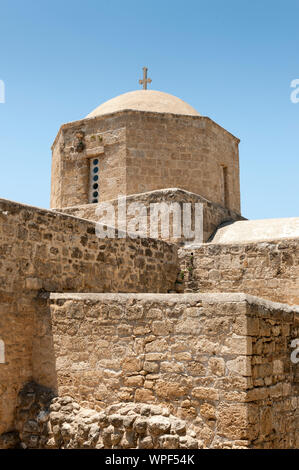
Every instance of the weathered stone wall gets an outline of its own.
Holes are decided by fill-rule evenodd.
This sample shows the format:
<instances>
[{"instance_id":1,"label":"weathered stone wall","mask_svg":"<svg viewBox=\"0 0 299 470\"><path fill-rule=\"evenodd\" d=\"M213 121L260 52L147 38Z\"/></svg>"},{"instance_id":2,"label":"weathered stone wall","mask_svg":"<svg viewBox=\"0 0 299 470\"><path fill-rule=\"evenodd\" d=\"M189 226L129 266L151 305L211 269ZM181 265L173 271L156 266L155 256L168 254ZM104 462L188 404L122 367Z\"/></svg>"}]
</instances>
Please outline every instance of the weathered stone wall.
<instances>
[{"instance_id":1,"label":"weathered stone wall","mask_svg":"<svg viewBox=\"0 0 299 470\"><path fill-rule=\"evenodd\" d=\"M27 206L0 199L0 337L5 343L6 364L0 364L0 433L11 428L17 393L22 385L32 377L32 341L35 324L35 312L42 312L47 303L43 298L45 292L57 291L66 292L137 292L158 292L172 290L177 273L176 247L158 240L98 239L95 234L95 224L66 215Z\"/></svg>"},{"instance_id":2,"label":"weathered stone wall","mask_svg":"<svg viewBox=\"0 0 299 470\"><path fill-rule=\"evenodd\" d=\"M1 289L7 292L39 290L51 291L120 292L165 292L173 288L177 267L176 247L159 240L152 239L110 238L100 239L95 235L95 224L89 221L58 213L24 205L0 199Z\"/></svg>"},{"instance_id":3,"label":"weathered stone wall","mask_svg":"<svg viewBox=\"0 0 299 470\"><path fill-rule=\"evenodd\" d=\"M218 204L211 202L200 196L181 189L173 188L158 190L125 197L127 211L130 204L135 203L142 204L146 207L147 215L146 223L135 228L150 237L150 204L165 203L170 207L170 204L179 203L181 211L181 222L183 219L183 203L191 203L191 210L192 230L194 230L195 212L195 204L203 204L203 234L202 241L207 242L209 238L213 235L219 225L224 222L244 219L237 213L225 208ZM101 204L88 204L69 208L57 209L61 212L94 221L98 221L99 217L95 212ZM173 215L169 216L169 236L165 236L161 230L161 226L158 227L158 235L160 239L180 244L186 243L194 240L194 238L189 239L183 235L183 227L181 227L181 238L175 237L173 231ZM111 203L115 209L115 219L117 223L121 222L123 228L125 222L128 228L130 221L136 216L128 213L125 218L119 217L118 210L118 200L106 201Z\"/></svg>"},{"instance_id":4,"label":"weathered stone wall","mask_svg":"<svg viewBox=\"0 0 299 470\"><path fill-rule=\"evenodd\" d=\"M178 187L202 196L207 199L240 213L239 162L238 148L239 140L207 117L185 116L136 112L130 116L126 127L127 133L127 194L133 194L170 187ZM228 196L225 204L224 197L223 166L227 167L227 188Z\"/></svg>"},{"instance_id":5,"label":"weathered stone wall","mask_svg":"<svg viewBox=\"0 0 299 470\"><path fill-rule=\"evenodd\" d=\"M181 265L181 278L183 278L185 291L194 292L243 292L273 300L290 304L299 304L299 239L281 239L272 241L240 244L209 244L179 249L179 254Z\"/></svg>"},{"instance_id":6,"label":"weathered stone wall","mask_svg":"<svg viewBox=\"0 0 299 470\"><path fill-rule=\"evenodd\" d=\"M169 410L160 406L137 403L120 403L112 405L100 413L87 408L83 408L69 396L54 397L53 392L32 382L25 385L18 397L18 405L16 413L16 425L17 433L8 433L0 438L0 449L15 447L34 449L78 449L82 448L111 449L150 449L154 448L167 449L189 448L194 449L202 446L201 442L195 439L196 433L183 421L170 414Z\"/></svg>"},{"instance_id":7,"label":"weathered stone wall","mask_svg":"<svg viewBox=\"0 0 299 470\"><path fill-rule=\"evenodd\" d=\"M51 208L69 207L88 203L89 175L89 158L96 158L100 159L100 202L117 198L120 195L128 195L172 187L178 187L202 196L240 214L239 161L238 148L239 140L207 117L178 115L135 111L123 111L114 114L97 117L63 125L53 145L52 184ZM224 183L223 167L226 167L227 181Z\"/></svg>"},{"instance_id":8,"label":"weathered stone wall","mask_svg":"<svg viewBox=\"0 0 299 470\"><path fill-rule=\"evenodd\" d=\"M47 370L47 365L41 361L43 344L48 352L49 335L53 337L53 349L56 377L51 375L46 386L57 389L58 395L70 395L82 406L100 411L117 402L135 402L159 404L167 407L172 414L193 424L197 438L206 447L227 447L234 446L253 447L294 447L298 418L295 410L298 405L298 371L290 359L291 341L299 332L295 318L296 308L264 301L241 294L185 294L181 295L121 294L51 294L51 317L40 314L36 334L41 354L36 354L36 379Z\"/></svg>"},{"instance_id":9,"label":"weathered stone wall","mask_svg":"<svg viewBox=\"0 0 299 470\"><path fill-rule=\"evenodd\" d=\"M22 385L31 379L32 375L32 342L34 325L32 301L26 296L22 295L22 291L8 292L3 289L3 279L1 276L0 297L0 338L4 341L5 349L5 363L0 363L0 436L3 432L13 430L13 425L14 411L16 407L17 395ZM3 272L2 259L0 263L2 274ZM2 258L2 246L0 246L1 258ZM15 284L16 289L18 289L16 282Z\"/></svg>"},{"instance_id":10,"label":"weathered stone wall","mask_svg":"<svg viewBox=\"0 0 299 470\"><path fill-rule=\"evenodd\" d=\"M85 204L89 203L89 187L90 159L96 158L100 159L100 172L99 176L100 192L100 199L105 200L126 194L126 117L119 114L107 119L90 119L63 125L52 147L51 204L51 208Z\"/></svg>"},{"instance_id":11,"label":"weathered stone wall","mask_svg":"<svg viewBox=\"0 0 299 470\"><path fill-rule=\"evenodd\" d=\"M247 326L247 334L249 339L248 348L252 381L252 389L248 390L246 398L250 412L250 420L254 425L251 437L251 447L256 448L269 448L298 449L299 445L299 366L291 361L291 354L294 350L291 346L292 340L299 338L299 308L295 307L292 315L292 307L288 310L282 305L277 304L274 309L269 308L269 303L260 300L259 305L255 305L252 298L248 307Z\"/></svg>"}]
</instances>

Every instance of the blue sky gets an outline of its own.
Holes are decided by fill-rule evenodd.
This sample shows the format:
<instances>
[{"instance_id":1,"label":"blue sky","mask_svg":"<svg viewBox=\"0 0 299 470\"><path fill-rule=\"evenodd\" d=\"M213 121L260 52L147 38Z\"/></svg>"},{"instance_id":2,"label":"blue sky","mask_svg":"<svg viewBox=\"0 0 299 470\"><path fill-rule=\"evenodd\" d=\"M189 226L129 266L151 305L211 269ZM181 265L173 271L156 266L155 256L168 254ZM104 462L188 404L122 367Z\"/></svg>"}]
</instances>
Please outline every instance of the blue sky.
<instances>
[{"instance_id":1,"label":"blue sky","mask_svg":"<svg viewBox=\"0 0 299 470\"><path fill-rule=\"evenodd\" d=\"M42 207L49 207L51 156L50 148L61 124L81 118L101 103L119 94L139 88L138 82L144 65L149 66L149 75L153 81L151 88L171 93L188 102L202 114L208 116L240 138L241 198L243 216L250 218L287 217L298 216L299 142L299 105L291 102L291 81L299 77L299 0L184 0L117 1L73 0L0 0L0 78L6 84L6 103L0 105L0 197L6 198Z\"/></svg>"}]
</instances>

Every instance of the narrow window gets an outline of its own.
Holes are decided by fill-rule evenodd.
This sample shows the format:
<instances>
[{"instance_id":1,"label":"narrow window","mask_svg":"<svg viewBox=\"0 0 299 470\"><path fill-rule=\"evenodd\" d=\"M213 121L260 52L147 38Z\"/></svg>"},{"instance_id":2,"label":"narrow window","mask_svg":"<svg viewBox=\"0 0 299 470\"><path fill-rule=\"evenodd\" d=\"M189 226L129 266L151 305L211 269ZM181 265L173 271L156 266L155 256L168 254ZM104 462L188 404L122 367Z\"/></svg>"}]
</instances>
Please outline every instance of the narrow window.
<instances>
[{"instance_id":1,"label":"narrow window","mask_svg":"<svg viewBox=\"0 0 299 470\"><path fill-rule=\"evenodd\" d=\"M223 201L224 207L229 207L229 198L228 179L228 170L226 166L222 166L222 178L223 196Z\"/></svg>"},{"instance_id":2,"label":"narrow window","mask_svg":"<svg viewBox=\"0 0 299 470\"><path fill-rule=\"evenodd\" d=\"M95 158L90 160L90 174L89 195L89 203L98 203L99 201L100 178L99 158Z\"/></svg>"},{"instance_id":3,"label":"narrow window","mask_svg":"<svg viewBox=\"0 0 299 470\"><path fill-rule=\"evenodd\" d=\"M0 339L0 364L5 364L5 348L4 341Z\"/></svg>"}]
</instances>

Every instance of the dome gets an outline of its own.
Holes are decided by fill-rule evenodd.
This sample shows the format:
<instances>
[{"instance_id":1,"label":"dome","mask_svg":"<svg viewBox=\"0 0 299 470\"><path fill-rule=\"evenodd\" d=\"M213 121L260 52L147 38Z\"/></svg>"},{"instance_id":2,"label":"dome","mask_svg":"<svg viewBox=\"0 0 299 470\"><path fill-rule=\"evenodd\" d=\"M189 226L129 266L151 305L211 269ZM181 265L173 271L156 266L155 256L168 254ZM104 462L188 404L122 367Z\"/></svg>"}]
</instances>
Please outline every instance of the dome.
<instances>
[{"instance_id":1,"label":"dome","mask_svg":"<svg viewBox=\"0 0 299 470\"><path fill-rule=\"evenodd\" d=\"M103 115L126 110L133 110L164 113L170 113L184 115L200 116L200 114L192 107L181 99L167 93L153 90L137 90L120 95L102 104L86 116L86 118L92 118Z\"/></svg>"}]
</instances>

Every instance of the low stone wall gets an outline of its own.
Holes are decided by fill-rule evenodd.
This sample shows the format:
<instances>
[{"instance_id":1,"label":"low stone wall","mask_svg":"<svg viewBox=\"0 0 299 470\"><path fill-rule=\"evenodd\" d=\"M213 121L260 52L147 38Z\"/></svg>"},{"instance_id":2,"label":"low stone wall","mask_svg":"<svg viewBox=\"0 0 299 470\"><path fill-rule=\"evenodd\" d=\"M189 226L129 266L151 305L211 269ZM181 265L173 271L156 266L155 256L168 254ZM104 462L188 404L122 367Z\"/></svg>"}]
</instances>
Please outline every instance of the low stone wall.
<instances>
[{"instance_id":1,"label":"low stone wall","mask_svg":"<svg viewBox=\"0 0 299 470\"><path fill-rule=\"evenodd\" d=\"M179 250L181 270L180 280L183 282L185 291L190 292L243 292L279 302L283 302L293 305L299 304L299 239L282 239L264 242L237 244L205 244L183 248Z\"/></svg>"},{"instance_id":2,"label":"low stone wall","mask_svg":"<svg viewBox=\"0 0 299 470\"><path fill-rule=\"evenodd\" d=\"M160 240L146 239L98 239L95 233L95 224L85 220L0 199L0 339L4 341L5 349L5 364L0 364L0 433L11 430L17 394L23 384L33 377L33 357L38 346L33 343L36 313L41 314L46 308L46 294L52 291L67 292L166 292L173 289L177 273L177 248Z\"/></svg>"},{"instance_id":3,"label":"low stone wall","mask_svg":"<svg viewBox=\"0 0 299 470\"><path fill-rule=\"evenodd\" d=\"M224 222L239 220L245 220L240 214L210 201L199 195L177 188L171 188L167 189L159 190L124 197L127 208L133 203L143 204L147 212L146 227L144 223L139 229L150 238L150 204L165 203L170 207L170 204L178 203L183 215L183 203L191 203L191 210L192 230L194 230L195 212L195 204L203 204L203 232L202 241L207 242L209 238L213 235L219 225ZM56 209L62 212L94 221L99 221L99 217L96 215L96 211L100 204L87 204L85 205ZM181 227L181 237L175 237L173 233L173 218L170 214L169 221L169 236L161 233L161 226L158 227L158 238L168 241L179 244L193 241L194 238L190 239L183 236L183 227ZM118 212L118 200L114 199L106 202L111 204L115 209L116 220L128 225L135 215L127 214L126 218L119 217Z\"/></svg>"},{"instance_id":4,"label":"low stone wall","mask_svg":"<svg viewBox=\"0 0 299 470\"><path fill-rule=\"evenodd\" d=\"M153 239L110 238L100 239L95 235L95 224L89 221L71 216L24 205L0 199L0 212L1 288L7 292L12 292L17 289L30 290L90 292L166 292L173 287L177 271L177 262L176 247L161 241Z\"/></svg>"},{"instance_id":5,"label":"low stone wall","mask_svg":"<svg viewBox=\"0 0 299 470\"><path fill-rule=\"evenodd\" d=\"M51 412L49 416L50 430L47 448L70 448L123 449L196 449L203 444L195 439L196 433L187 428L185 421L181 420L170 414L169 409L154 405L129 403L122 403L113 405L99 413L92 410L82 408L68 396L54 400L50 408Z\"/></svg>"},{"instance_id":6,"label":"low stone wall","mask_svg":"<svg viewBox=\"0 0 299 470\"><path fill-rule=\"evenodd\" d=\"M168 409L160 406L137 403L120 403L112 405L100 413L90 409L83 408L69 396L55 398L51 390L39 386L35 383L28 383L21 391L18 398L18 407L16 413L16 424L17 432L5 434L2 439L2 448L9 448L16 447L34 449L86 449L90 448L103 449L150 449L154 448L163 449L195 449L203 445L195 438L196 434L192 429L187 427L186 422L171 415Z\"/></svg>"},{"instance_id":7,"label":"low stone wall","mask_svg":"<svg viewBox=\"0 0 299 470\"><path fill-rule=\"evenodd\" d=\"M52 335L54 360L56 371L56 384L51 376L47 387L56 388L59 396L69 395L82 406L100 411L118 402L150 403L167 407L170 413L192 425L198 439L206 447L270 447L291 448L295 446L298 423L298 366L291 362L291 340L298 337L298 309L265 301L241 294L154 294L51 294L51 317L41 316L36 333L41 350L36 366L36 376L38 371L47 370L47 363L40 360L44 345L48 353L49 335Z\"/></svg>"}]
</instances>

